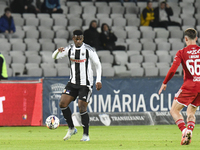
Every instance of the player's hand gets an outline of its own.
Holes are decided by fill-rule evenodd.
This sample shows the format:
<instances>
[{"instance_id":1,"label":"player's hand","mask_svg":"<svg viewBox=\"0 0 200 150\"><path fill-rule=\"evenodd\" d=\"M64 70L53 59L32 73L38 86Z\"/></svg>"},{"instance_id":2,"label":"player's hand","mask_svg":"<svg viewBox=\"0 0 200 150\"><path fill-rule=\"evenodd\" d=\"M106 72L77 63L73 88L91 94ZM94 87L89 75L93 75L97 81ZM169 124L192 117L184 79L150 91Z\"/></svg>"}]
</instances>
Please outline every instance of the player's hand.
<instances>
[{"instance_id":1,"label":"player's hand","mask_svg":"<svg viewBox=\"0 0 200 150\"><path fill-rule=\"evenodd\" d=\"M97 82L96 85L96 90L99 91L102 87L102 83L101 82Z\"/></svg>"},{"instance_id":2,"label":"player's hand","mask_svg":"<svg viewBox=\"0 0 200 150\"><path fill-rule=\"evenodd\" d=\"M55 8L54 7L53 12L57 11L57 8Z\"/></svg>"},{"instance_id":3,"label":"player's hand","mask_svg":"<svg viewBox=\"0 0 200 150\"><path fill-rule=\"evenodd\" d=\"M58 52L62 52L65 51L64 47L60 47L59 49L58 47Z\"/></svg>"},{"instance_id":4,"label":"player's hand","mask_svg":"<svg viewBox=\"0 0 200 150\"><path fill-rule=\"evenodd\" d=\"M5 30L5 33L9 33L8 30Z\"/></svg>"},{"instance_id":5,"label":"player's hand","mask_svg":"<svg viewBox=\"0 0 200 150\"><path fill-rule=\"evenodd\" d=\"M160 95L163 90L166 90L167 84L162 84L158 93Z\"/></svg>"}]
</instances>

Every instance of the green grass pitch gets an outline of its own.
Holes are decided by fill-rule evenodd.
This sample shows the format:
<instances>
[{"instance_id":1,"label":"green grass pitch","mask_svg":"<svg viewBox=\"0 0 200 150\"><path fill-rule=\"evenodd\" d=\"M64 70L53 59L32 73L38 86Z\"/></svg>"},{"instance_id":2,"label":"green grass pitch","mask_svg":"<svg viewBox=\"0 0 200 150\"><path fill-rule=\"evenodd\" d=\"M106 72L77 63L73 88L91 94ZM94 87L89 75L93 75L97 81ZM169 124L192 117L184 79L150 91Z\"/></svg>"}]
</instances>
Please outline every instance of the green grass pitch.
<instances>
[{"instance_id":1,"label":"green grass pitch","mask_svg":"<svg viewBox=\"0 0 200 150\"><path fill-rule=\"evenodd\" d=\"M90 126L90 142L79 142L82 137L82 127L77 127L78 133L72 136L70 140L64 141L61 139L65 136L67 127L62 126L55 130L51 130L46 127L0 127L0 150L63 150L180 150L178 149L185 150L196 150L200 149L199 137L200 129L200 125L196 125L194 130L191 144L182 146L180 145L181 137L181 133L176 125L158 125L154 126L108 126L110 127L102 126Z\"/></svg>"}]
</instances>

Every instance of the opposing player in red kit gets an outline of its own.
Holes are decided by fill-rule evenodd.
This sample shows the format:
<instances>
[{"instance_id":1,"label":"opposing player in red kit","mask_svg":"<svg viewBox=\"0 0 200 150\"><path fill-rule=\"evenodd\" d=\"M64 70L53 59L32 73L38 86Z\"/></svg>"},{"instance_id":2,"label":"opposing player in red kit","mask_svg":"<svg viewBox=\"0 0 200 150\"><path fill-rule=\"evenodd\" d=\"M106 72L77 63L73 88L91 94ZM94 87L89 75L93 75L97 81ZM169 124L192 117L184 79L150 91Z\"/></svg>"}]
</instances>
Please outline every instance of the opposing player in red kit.
<instances>
[{"instance_id":1,"label":"opposing player in red kit","mask_svg":"<svg viewBox=\"0 0 200 150\"><path fill-rule=\"evenodd\" d=\"M184 83L176 94L171 108L170 113L181 131L182 131L182 136L181 145L189 145L191 142L192 134L195 124L195 113L197 109L200 104L200 47L196 45L197 35L196 29L190 28L184 32L184 39L186 43L187 47L183 48L183 49L178 51L174 59L173 64L167 74L159 91L159 94L161 94L162 90L165 90L167 86L168 81L172 78L181 62L183 68L184 74ZM183 117L180 112L185 106L189 106L187 108L187 129L183 118Z\"/></svg>"}]
</instances>

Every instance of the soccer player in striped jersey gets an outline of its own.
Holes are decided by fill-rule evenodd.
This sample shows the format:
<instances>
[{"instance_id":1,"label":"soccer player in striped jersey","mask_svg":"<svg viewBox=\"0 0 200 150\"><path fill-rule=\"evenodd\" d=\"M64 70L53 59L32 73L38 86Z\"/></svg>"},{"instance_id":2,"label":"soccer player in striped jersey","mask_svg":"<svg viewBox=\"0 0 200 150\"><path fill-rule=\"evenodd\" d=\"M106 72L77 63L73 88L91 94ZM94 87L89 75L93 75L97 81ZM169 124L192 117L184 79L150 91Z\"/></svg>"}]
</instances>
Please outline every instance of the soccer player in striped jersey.
<instances>
[{"instance_id":1,"label":"soccer player in striped jersey","mask_svg":"<svg viewBox=\"0 0 200 150\"><path fill-rule=\"evenodd\" d=\"M63 139L68 140L72 135L77 133L77 129L74 126L71 115L72 115L70 108L68 106L71 102L76 100L77 96L78 98L78 105L81 117L82 124L83 128L83 136L81 140L82 141L89 141L89 116L87 112L87 106L89 102L92 93L93 79L93 73L91 65L92 62L95 65L97 77L96 78L96 90L99 90L98 91L102 88L101 79L101 65L99 59L95 50L91 47L83 42L84 38L83 34L81 30L75 30L73 33L73 38L74 44L69 45L65 48L62 47L57 49L52 55L53 59L59 59L64 57L68 57L70 61L70 66L71 70L70 75L70 79L63 92L61 98L59 105L62 111L63 115L65 119L68 124L69 129L66 135Z\"/></svg>"},{"instance_id":2,"label":"soccer player in striped jersey","mask_svg":"<svg viewBox=\"0 0 200 150\"><path fill-rule=\"evenodd\" d=\"M170 112L174 120L179 128L182 132L182 136L181 145L189 145L191 142L192 132L194 128L196 119L195 117L195 113L197 109L200 104L200 48L196 43L197 37L197 33L195 29L191 28L188 28L184 33L184 37L187 47L186 47L182 49L177 52L173 62L173 64L167 74L159 91L159 94L161 94L162 90L165 90L167 86L168 81L172 78L176 71L179 65L182 64L184 73L184 82L183 84L175 96ZM185 123L183 117L180 112L185 106L189 106L187 108L187 127L186 129Z\"/></svg>"}]
</instances>

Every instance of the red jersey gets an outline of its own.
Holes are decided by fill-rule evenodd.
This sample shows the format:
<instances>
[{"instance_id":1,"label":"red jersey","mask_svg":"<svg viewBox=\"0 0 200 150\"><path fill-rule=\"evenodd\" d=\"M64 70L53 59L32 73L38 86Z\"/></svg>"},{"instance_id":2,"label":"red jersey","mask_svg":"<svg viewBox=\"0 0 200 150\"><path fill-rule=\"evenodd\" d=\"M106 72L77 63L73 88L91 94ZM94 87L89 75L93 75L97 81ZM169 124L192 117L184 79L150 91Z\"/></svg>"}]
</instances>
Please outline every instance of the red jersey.
<instances>
[{"instance_id":1,"label":"red jersey","mask_svg":"<svg viewBox=\"0 0 200 150\"><path fill-rule=\"evenodd\" d=\"M168 72L168 73L163 83L166 84L172 78L175 73L177 69L181 62L183 68L184 76L184 82L181 88L183 90L194 93L199 92L200 92L200 47L196 45L190 45L177 52L173 62L173 64Z\"/></svg>"}]
</instances>

